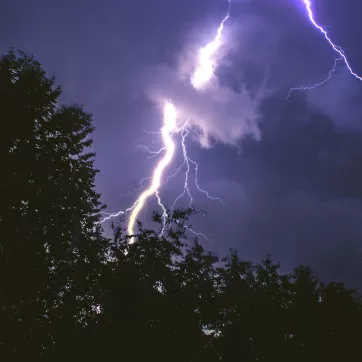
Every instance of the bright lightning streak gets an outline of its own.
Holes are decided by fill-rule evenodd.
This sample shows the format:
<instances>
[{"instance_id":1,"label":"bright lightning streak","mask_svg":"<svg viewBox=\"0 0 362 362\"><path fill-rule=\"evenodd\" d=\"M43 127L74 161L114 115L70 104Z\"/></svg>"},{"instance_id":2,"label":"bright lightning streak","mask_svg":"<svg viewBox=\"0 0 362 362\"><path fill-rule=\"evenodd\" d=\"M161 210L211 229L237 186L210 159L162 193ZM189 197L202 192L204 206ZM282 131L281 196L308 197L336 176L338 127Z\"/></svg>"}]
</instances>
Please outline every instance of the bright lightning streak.
<instances>
[{"instance_id":1,"label":"bright lightning streak","mask_svg":"<svg viewBox=\"0 0 362 362\"><path fill-rule=\"evenodd\" d=\"M157 164L152 176L141 181L139 190L143 188L143 182L147 179L152 179L151 184L139 197L131 207L113 214L106 214L109 215L99 222L102 223L112 218L117 217L127 212L131 212L128 223L128 232L130 236L133 236L135 223L142 209L144 209L147 200L150 196L155 195L159 205L163 211L162 216L162 224L161 236L166 226L167 214L167 210L163 204L159 192L162 182L162 178L165 170L173 160L176 146L172 138L173 134L181 131L181 144L184 161L179 167L174 174L168 177L165 183L180 172L183 166L186 165L186 173L183 193L177 197L171 208L173 209L179 199L187 193L190 199L189 206L191 206L193 199L188 185L189 180L190 164L194 165L195 171L195 182L196 188L210 199L219 201L224 205L223 201L219 198L211 197L208 192L204 190L199 186L198 179L198 164L187 156L187 150L185 142L189 132L187 128L187 121L180 131L177 127L177 115L175 107L171 102L167 102L164 107L163 117L164 119L164 124L160 132L143 131L150 134L161 134L164 145L159 151L152 151L147 147L142 145L150 154L156 156L165 151L164 155ZM214 61L213 57L220 46L222 33L225 23L230 16L231 0L229 0L229 4L227 14L221 22L216 35L212 41L199 51L198 64L194 73L191 78L191 83L195 89L199 89L205 85L213 76ZM204 234L196 232L188 227L185 227L195 235L204 237L206 240L210 240ZM132 237L130 243L135 242L134 237Z\"/></svg>"},{"instance_id":2,"label":"bright lightning streak","mask_svg":"<svg viewBox=\"0 0 362 362\"><path fill-rule=\"evenodd\" d=\"M345 55L343 50L339 46L335 45L331 39L330 39L326 30L316 22L315 17L313 13L311 0L302 0L302 1L306 8L310 22L323 34L325 38L329 43L335 52L337 52L339 55L344 61L348 69L353 76L361 81L362 81L362 79L358 74L354 73Z\"/></svg>"},{"instance_id":3,"label":"bright lightning streak","mask_svg":"<svg viewBox=\"0 0 362 362\"><path fill-rule=\"evenodd\" d=\"M164 157L159 161L155 169L152 177L148 177L148 179L152 179L151 185L142 193L132 206L125 210L122 210L116 213L110 214L99 222L102 223L112 218L117 217L127 212L131 211L131 213L128 224L129 235L134 235L134 226L140 212L145 205L147 199L151 196L155 194L158 200L158 204L162 207L163 213L162 218L165 222L167 215L166 209L162 203L158 191L159 187L161 186L162 178L165 168L169 165L173 158L175 151L175 143L171 138L177 127L176 119L177 119L176 109L172 103L166 102L163 110L164 124L161 130L163 141L165 146L160 150L166 150ZM141 188L143 187L143 183L147 178L141 181ZM130 243L134 243L134 238L130 239Z\"/></svg>"},{"instance_id":4,"label":"bright lightning streak","mask_svg":"<svg viewBox=\"0 0 362 362\"><path fill-rule=\"evenodd\" d=\"M167 216L165 207L163 206L160 198L158 192L159 187L161 186L162 176L165 169L170 163L172 161L175 151L175 144L172 138L171 134L175 131L177 126L176 121L176 110L172 103L167 102L164 107L164 125L161 130L162 137L165 145L166 151L165 155L159 162L154 171L151 186L142 193L135 203L130 216L128 226L129 234L134 235L134 226L138 216L146 201L152 195L156 194L158 201L163 210L163 219ZM134 243L134 238L129 241Z\"/></svg>"},{"instance_id":5,"label":"bright lightning streak","mask_svg":"<svg viewBox=\"0 0 362 362\"><path fill-rule=\"evenodd\" d=\"M107 215L109 215L101 220L100 221L101 224L113 218L115 218L128 212L135 208L136 204L136 203L132 206L124 210L121 210L116 213L108 213L102 212L103 214Z\"/></svg>"},{"instance_id":6,"label":"bright lightning streak","mask_svg":"<svg viewBox=\"0 0 362 362\"><path fill-rule=\"evenodd\" d=\"M289 98L292 91L297 90L304 90L313 89L327 82L331 78L332 74L335 70L336 66L336 62L339 60L343 60L351 75L352 75L358 80L362 81L362 77L355 73L351 67L346 56L345 55L343 49L335 44L333 42L324 28L316 22L312 7L312 0L300 0L304 5L310 21L314 27L322 33L324 37L333 49L339 56L335 61L334 67L332 69L329 73L329 76L323 81L312 86L304 87L292 88L288 94L287 98Z\"/></svg>"},{"instance_id":7,"label":"bright lightning streak","mask_svg":"<svg viewBox=\"0 0 362 362\"><path fill-rule=\"evenodd\" d=\"M229 19L230 16L231 0L229 0L229 5L228 10L226 15L222 21L217 31L217 33L214 39L204 47L200 49L199 54L198 61L198 65L196 69L191 78L191 82L194 88L201 89L212 77L214 73L214 62L213 57L218 49L220 48L221 42L222 30L223 32L225 22Z\"/></svg>"}]
</instances>

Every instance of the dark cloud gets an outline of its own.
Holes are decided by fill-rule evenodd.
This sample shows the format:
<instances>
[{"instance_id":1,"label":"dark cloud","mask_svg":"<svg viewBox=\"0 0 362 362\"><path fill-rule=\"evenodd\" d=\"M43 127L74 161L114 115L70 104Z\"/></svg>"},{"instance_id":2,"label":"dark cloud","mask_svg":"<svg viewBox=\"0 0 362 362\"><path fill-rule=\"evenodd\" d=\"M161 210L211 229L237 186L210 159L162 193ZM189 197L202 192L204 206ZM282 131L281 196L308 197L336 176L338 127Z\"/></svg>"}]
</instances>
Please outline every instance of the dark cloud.
<instances>
[{"instance_id":1,"label":"dark cloud","mask_svg":"<svg viewBox=\"0 0 362 362\"><path fill-rule=\"evenodd\" d=\"M232 159L219 172L224 179L211 181L207 186L213 193L221 196L228 205L227 210L223 211L214 205L218 212L208 216L216 221L209 224L205 220L202 231L209 231L211 235L218 233L220 242L213 246L217 251L230 247L239 249L242 256L256 260L271 252L287 269L299 263L307 263L325 279L344 280L361 287L359 276L362 270L361 257L362 207L361 203L362 165L362 133L347 131L341 133L327 116L301 110L306 109L304 100L300 100L299 105L293 104L290 109L274 99L264 112L276 115L269 118L269 122L261 123L262 142L247 140L243 142L243 151L238 161ZM233 172L226 172L228 167L234 167ZM224 160L230 151L225 150ZM304 117L292 117L301 113ZM208 202L208 210L212 206Z\"/></svg>"}]
</instances>

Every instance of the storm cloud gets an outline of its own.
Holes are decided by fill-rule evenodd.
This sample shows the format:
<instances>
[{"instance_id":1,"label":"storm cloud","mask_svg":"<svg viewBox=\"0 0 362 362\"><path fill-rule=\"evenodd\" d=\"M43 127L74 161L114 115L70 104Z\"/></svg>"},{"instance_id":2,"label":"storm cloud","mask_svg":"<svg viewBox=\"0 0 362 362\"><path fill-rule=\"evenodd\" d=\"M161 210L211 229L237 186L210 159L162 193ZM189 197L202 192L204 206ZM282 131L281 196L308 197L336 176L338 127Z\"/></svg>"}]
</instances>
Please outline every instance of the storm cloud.
<instances>
[{"instance_id":1,"label":"storm cloud","mask_svg":"<svg viewBox=\"0 0 362 362\"><path fill-rule=\"evenodd\" d=\"M175 55L173 64L160 64L150 67L145 67L139 76L135 77L134 87L145 93L146 97L158 106L169 100L175 105L181 122L188 120L188 125L194 127L194 135L202 147L210 147L216 143L220 143L235 146L244 136L252 136L256 141L260 139L259 125L260 120L260 108L264 100L274 92L268 85L268 76L265 64L263 69L259 67L259 77L255 77L251 80L247 73L250 68L245 67L236 72L234 67L233 54L245 54L238 58L238 62L248 62L252 65L260 65L260 57L255 56L255 45L253 41L260 29L254 27L258 21L266 32L269 28L255 16L249 16L242 25L234 26L223 32L222 43L214 60L215 74L203 89L195 89L190 82L191 77L197 63L200 48L212 41L219 24L209 29L198 30L198 34L208 34L208 38L204 35L198 37L194 34L188 36L194 43L186 44L180 52ZM235 81L231 84L225 80L229 72L234 72ZM226 21L225 26L230 25Z\"/></svg>"},{"instance_id":2,"label":"storm cloud","mask_svg":"<svg viewBox=\"0 0 362 362\"><path fill-rule=\"evenodd\" d=\"M209 41L226 11L227 2L219 0L162 0L130 2L106 1L64 1L55 9L54 2L14 0L5 4L0 13L0 48L3 53L11 46L33 53L51 75L55 74L64 91L63 99L83 103L94 115L96 127L94 149L97 153L96 164L100 171L97 181L97 187L110 212L124 208L134 201L136 195L120 196L139 187L139 180L150 175L154 162L137 146L141 143L156 149L159 145L159 137L143 133L140 129L158 130L162 122L159 104L166 98L171 99L182 113L181 120L189 118L195 127L195 142L188 142L189 156L199 163L199 180L202 187L225 201L227 208L195 192L195 204L206 211L205 217L197 216L193 222L194 228L213 238L212 242L204 241L206 247L222 255L231 247L238 249L242 258L257 260L271 252L287 272L299 263L307 263L324 279L343 280L354 286L360 286L361 265L362 181L361 84L350 76L343 65L339 65L330 82L312 91L296 91L286 100L290 88L321 82L333 66L335 57L323 38L310 25L298 1L233 1L231 17L225 28L225 42L218 59L214 81L204 93L195 93L188 81L195 50ZM320 23L325 24L336 43L342 46L356 72L362 73L360 1L315 2ZM168 183L161 193L169 207L182 189L182 174ZM150 202L148 215L154 206Z\"/></svg>"}]
</instances>

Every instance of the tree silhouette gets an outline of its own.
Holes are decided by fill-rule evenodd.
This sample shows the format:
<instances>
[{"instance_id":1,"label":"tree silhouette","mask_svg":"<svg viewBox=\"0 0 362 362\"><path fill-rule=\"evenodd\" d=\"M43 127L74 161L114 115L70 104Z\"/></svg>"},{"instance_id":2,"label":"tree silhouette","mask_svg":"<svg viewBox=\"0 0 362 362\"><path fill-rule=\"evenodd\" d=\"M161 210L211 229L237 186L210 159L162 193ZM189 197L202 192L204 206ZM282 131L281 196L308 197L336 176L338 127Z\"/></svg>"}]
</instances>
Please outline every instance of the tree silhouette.
<instances>
[{"instance_id":1,"label":"tree silhouette","mask_svg":"<svg viewBox=\"0 0 362 362\"><path fill-rule=\"evenodd\" d=\"M94 308L99 302L94 288L104 260L105 243L96 224L101 205L94 189L94 180L96 172L93 168L93 154L85 152L92 142L88 137L93 130L91 115L85 113L79 105L57 106L61 88L54 85L54 78L48 78L38 62L23 53L10 52L0 58L0 118L5 122L0 137L0 161L4 171L0 180L0 188L3 198L0 204L0 352L2 356L13 354L30 358L49 353L55 348L61 348L72 341L72 335L77 333L77 327L85 323L94 313Z\"/></svg>"},{"instance_id":2,"label":"tree silhouette","mask_svg":"<svg viewBox=\"0 0 362 362\"><path fill-rule=\"evenodd\" d=\"M0 160L3 171L0 180L0 190L3 197L0 207L0 356L7 361L40 360L69 361L114 359L128 361L143 361L148 360L185 362L206 361L347 361L360 359L359 343L362 338L362 305L359 295L342 284L319 282L308 267L302 265L289 274L279 272L281 267L268 256L258 264L241 260L234 250L221 259L206 251L198 241L188 239L189 218L198 211L194 209L178 210L169 215L164 233L144 228L140 222L132 245L121 220L113 226L114 236L111 241L104 238L98 221L102 206L94 186L96 171L93 166L94 154L86 152L91 144L92 117L77 105L60 106L57 102L62 91L33 58L22 53L11 51L0 58L0 115L5 125L0 133ZM154 214L155 223L162 223L160 215Z\"/></svg>"},{"instance_id":3,"label":"tree silhouette","mask_svg":"<svg viewBox=\"0 0 362 362\"><path fill-rule=\"evenodd\" d=\"M285 274L279 271L280 265L273 263L269 255L259 264L241 261L234 250L222 260L205 251L198 241L189 241L187 237L188 219L193 210L184 210L171 216L168 222L169 228L163 237L157 232L140 228L136 243L128 245L129 238L120 224L115 229L111 267L108 276L102 316L102 328L98 326L94 344L103 357L106 350L109 357L116 355L120 348L125 359L139 361L146 359L185 361L269 361L273 360L290 361L335 361L356 356L359 351L358 341L362 335L359 326L362 320L360 299L356 293L340 284L331 283L325 286L314 277L309 268L302 266L295 269L293 273Z\"/></svg>"}]
</instances>

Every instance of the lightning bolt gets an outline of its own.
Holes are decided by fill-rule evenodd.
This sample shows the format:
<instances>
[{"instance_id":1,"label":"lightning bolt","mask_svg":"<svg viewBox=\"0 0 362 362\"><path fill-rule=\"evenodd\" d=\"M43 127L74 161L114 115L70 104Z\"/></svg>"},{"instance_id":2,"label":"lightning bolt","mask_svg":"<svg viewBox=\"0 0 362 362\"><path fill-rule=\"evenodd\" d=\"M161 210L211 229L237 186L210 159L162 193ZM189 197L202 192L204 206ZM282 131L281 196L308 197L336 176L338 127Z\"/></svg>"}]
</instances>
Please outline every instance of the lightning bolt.
<instances>
[{"instance_id":1,"label":"lightning bolt","mask_svg":"<svg viewBox=\"0 0 362 362\"><path fill-rule=\"evenodd\" d=\"M188 156L186 144L186 139L189 133L189 129L187 127L187 121L182 129L181 136L181 142L183 158L184 160L182 164L176 172L172 177L176 174L181 170L182 166L186 165L185 179L183 191L175 200L170 209L173 210L176 204L183 196L188 195L189 199L189 208L192 205L193 199L191 192L189 188L189 176L191 168L190 169L190 164L194 165L195 174L195 178L194 183L198 191L204 194L208 199L213 200L219 201L222 205L226 206L224 202L220 198L216 197L210 196L208 192L200 187L198 177L198 164Z\"/></svg>"},{"instance_id":2,"label":"lightning bolt","mask_svg":"<svg viewBox=\"0 0 362 362\"><path fill-rule=\"evenodd\" d=\"M231 0L229 0L228 5L228 10L226 15L221 22L216 34L213 40L204 47L200 49L198 59L198 65L196 69L191 78L191 83L195 89L200 89L205 86L206 83L210 81L210 80L214 74L214 67L215 63L213 58L218 49L220 48L221 44L222 30L223 32L225 22L229 19L230 15L231 5Z\"/></svg>"},{"instance_id":3,"label":"lightning bolt","mask_svg":"<svg viewBox=\"0 0 362 362\"><path fill-rule=\"evenodd\" d=\"M328 77L319 83L316 83L312 85L308 86L295 87L291 88L286 99L290 98L292 92L298 90L310 90L322 85L329 81L331 79L332 75L335 71L337 64L338 61L342 60L342 58L336 58L335 61L333 68L329 71Z\"/></svg>"},{"instance_id":4,"label":"lightning bolt","mask_svg":"<svg viewBox=\"0 0 362 362\"><path fill-rule=\"evenodd\" d=\"M183 128L181 135L182 140L181 142L184 161L182 165L186 165L186 169L184 187L183 191L175 200L171 207L171 210L173 210L177 202L187 193L189 197L190 201L189 202L189 206L190 208L193 200L193 198L190 191L188 186L189 178L190 166L189 159L187 155L187 149L185 144L185 140L189 133L189 130L186 128L187 122ZM179 167L178 172L180 169Z\"/></svg>"},{"instance_id":5,"label":"lightning bolt","mask_svg":"<svg viewBox=\"0 0 362 362\"><path fill-rule=\"evenodd\" d=\"M315 18L312 7L312 0L301 0L306 10L309 20L314 27L322 34L331 47L338 55L335 61L334 66L330 72L328 77L323 81L310 86L294 88L291 88L287 97L288 100L292 91L297 90L304 90L313 89L325 83L330 80L332 74L335 70L337 62L339 60L344 62L349 71L352 76L361 81L362 81L362 77L355 73L350 65L348 60L342 48L334 43L329 36L326 30L322 26L318 24Z\"/></svg>"},{"instance_id":6,"label":"lightning bolt","mask_svg":"<svg viewBox=\"0 0 362 362\"><path fill-rule=\"evenodd\" d=\"M133 236L135 224L140 213L145 206L148 199L152 196L156 196L159 205L162 210L162 226L161 235L166 227L167 213L167 209L163 204L159 192L162 185L164 172L173 160L175 154L176 146L172 136L176 133L181 133L181 143L183 158L183 162L173 175L169 176L166 180L166 183L180 172L183 166L186 165L185 181L183 191L176 199L172 205L172 210L178 201L186 194L189 196L189 206L191 206L193 199L189 187L189 182L190 164L194 165L195 175L195 183L197 190L204 194L207 198L220 201L224 205L223 201L219 198L210 196L208 192L199 186L198 177L198 164L187 156L186 139L189 133L187 126L187 120L181 128L177 126L177 111L174 105L169 101L165 103L163 111L163 126L160 132L143 131L154 134L161 134L164 146L159 151L152 151L145 146L143 146L154 158L164 151L164 154L157 164L154 170L153 175L141 181L139 190L143 188L143 182L147 179L152 179L150 186L144 191L140 195L133 205L127 209L113 213L105 214L108 215L99 222L102 223L112 218L117 217L127 212L131 212L128 223L128 232L130 236ZM230 17L231 0L228 0L228 8L226 16L222 19L214 39L199 51L197 64L190 80L191 83L195 89L199 90L204 87L210 81L214 74L215 58L215 54L221 45L221 38L225 23ZM195 235L204 237L206 240L210 240L204 234L193 231L190 227L185 228ZM132 237L129 242L132 243L136 240Z\"/></svg>"},{"instance_id":7,"label":"lightning bolt","mask_svg":"<svg viewBox=\"0 0 362 362\"><path fill-rule=\"evenodd\" d=\"M162 138L165 146L163 148L166 152L164 156L157 165L153 173L151 185L142 193L132 206L125 210L122 210L114 214L110 214L101 221L102 223L112 218L117 217L127 212L131 211L131 213L128 224L129 235L134 235L134 227L137 217L142 209L145 205L147 199L155 193L159 204L163 210L163 219L167 218L166 209L163 205L159 196L158 190L161 185L162 180L162 176L166 167L170 164L174 156L176 146L172 139L172 135L177 128L177 114L174 105L170 102L166 102L163 111L163 116L164 124L161 130ZM130 243L134 242L133 237L130 242ZM142 181L141 186L142 188Z\"/></svg>"},{"instance_id":8,"label":"lightning bolt","mask_svg":"<svg viewBox=\"0 0 362 362\"><path fill-rule=\"evenodd\" d=\"M183 166L186 166L185 179L183 191L175 200L170 209L173 210L179 200L187 194L189 201L188 207L192 207L193 197L189 188L189 184L190 164L194 165L195 174L195 178L194 183L198 191L206 195L207 199L215 200L219 201L222 205L226 206L224 202L219 198L210 196L208 192L199 186L198 175L198 165L196 162L189 158L188 153L187 155L186 139L189 134L189 130L187 127L187 121L182 129L181 136L181 142L183 158L183 162L174 174L169 177L173 177L180 171ZM188 226L185 226L186 229L193 234L198 237L203 237L207 242L212 242L212 239L208 238L204 233L194 231L193 229Z\"/></svg>"},{"instance_id":9,"label":"lightning bolt","mask_svg":"<svg viewBox=\"0 0 362 362\"><path fill-rule=\"evenodd\" d=\"M146 200L155 193L159 204L163 210L163 219L167 218L166 210L161 201L158 191L161 185L162 177L165 169L173 159L176 147L171 134L177 129L177 125L176 118L177 120L176 110L173 104L169 102L167 102L164 107L164 125L161 130L162 138L165 145L164 149L166 150L165 154L156 167L154 171L150 187L143 192L137 200L132 211L129 219L128 228L130 236L134 234L134 225L139 213L144 206Z\"/></svg>"},{"instance_id":10,"label":"lightning bolt","mask_svg":"<svg viewBox=\"0 0 362 362\"><path fill-rule=\"evenodd\" d=\"M158 203L162 210L162 219L163 223L162 232L164 231L167 215L167 209L163 204L159 193L162 183L164 172L173 160L175 154L176 146L173 137L174 133L181 133L181 142L183 157L183 162L174 174L168 177L165 183L178 174L185 165L186 167L185 179L183 191L176 199L172 206L172 210L178 201L187 194L189 198L189 207L192 204L193 198L189 188L189 176L192 164L195 171L195 182L196 188L208 198L213 200L217 200L223 203L221 199L210 196L207 191L203 190L199 185L198 180L198 164L187 156L186 139L189 133L186 122L180 130L177 126L177 112L175 106L170 102L166 102L164 106L163 115L163 126L160 132L143 131L154 134L161 134L164 145L159 151L152 151L145 147L153 156L157 156L164 151L164 155L159 161L154 170L150 186L144 191L141 194L131 207L113 214L109 213L104 219L100 221L102 223L112 218L117 217L127 212L131 212L128 223L128 230L131 237L134 233L134 228L137 218L146 205L147 200L152 196L156 196ZM197 90L201 90L206 87L214 75L214 69L216 61L215 56L221 45L222 34L226 21L230 18L231 0L228 0L228 8L226 16L223 18L218 28L214 39L199 50L195 68L190 80L193 87ZM338 56L327 78L321 82L313 85L295 88L291 88L287 98L289 98L293 90L305 90L315 88L329 81L337 65L337 61L343 61L351 74L357 79L362 81L361 77L353 71L341 47L335 45L328 35L327 31L316 22L312 8L312 4L311 0L300 0L304 5L311 23L324 37ZM202 236L209 240L204 234L198 233L187 227L186 228L195 235ZM130 238L130 243L135 242L134 238ZM143 180L140 187L143 188Z\"/></svg>"}]
</instances>

